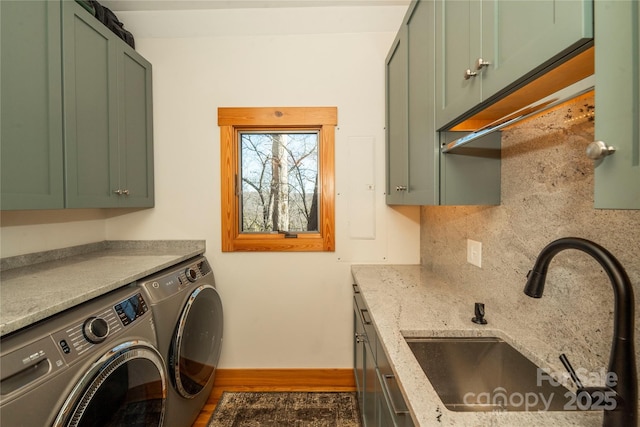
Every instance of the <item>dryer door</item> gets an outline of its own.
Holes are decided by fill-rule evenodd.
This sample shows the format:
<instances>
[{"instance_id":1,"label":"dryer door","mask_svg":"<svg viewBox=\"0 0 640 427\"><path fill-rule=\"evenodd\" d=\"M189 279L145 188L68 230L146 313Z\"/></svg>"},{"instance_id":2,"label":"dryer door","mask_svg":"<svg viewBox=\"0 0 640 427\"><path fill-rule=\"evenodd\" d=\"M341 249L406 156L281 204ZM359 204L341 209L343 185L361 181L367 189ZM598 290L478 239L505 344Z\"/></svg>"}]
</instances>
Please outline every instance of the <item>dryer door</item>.
<instances>
[{"instance_id":1,"label":"dryer door","mask_svg":"<svg viewBox=\"0 0 640 427\"><path fill-rule=\"evenodd\" d=\"M114 427L118 426L147 427L160 427L163 422L166 393L166 382L161 355L149 344L142 341L130 341L116 346L94 363L73 389L53 424L53 427Z\"/></svg>"},{"instance_id":2,"label":"dryer door","mask_svg":"<svg viewBox=\"0 0 640 427\"><path fill-rule=\"evenodd\" d=\"M183 309L172 341L168 363L171 371L171 378L179 394L186 398L192 398L202 391L213 378L220 354L222 337L223 321L222 304L218 293L212 285L201 285L193 291Z\"/></svg>"}]
</instances>

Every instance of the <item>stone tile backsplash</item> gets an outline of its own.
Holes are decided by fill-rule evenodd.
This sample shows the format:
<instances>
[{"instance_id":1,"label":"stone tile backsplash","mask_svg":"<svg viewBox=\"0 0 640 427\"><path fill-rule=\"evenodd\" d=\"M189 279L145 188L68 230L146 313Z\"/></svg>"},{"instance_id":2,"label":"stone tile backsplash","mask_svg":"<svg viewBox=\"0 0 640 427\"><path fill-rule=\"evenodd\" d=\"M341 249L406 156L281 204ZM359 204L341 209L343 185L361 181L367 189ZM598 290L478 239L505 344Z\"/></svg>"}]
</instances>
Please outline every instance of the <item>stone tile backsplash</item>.
<instances>
[{"instance_id":1,"label":"stone tile backsplash","mask_svg":"<svg viewBox=\"0 0 640 427\"><path fill-rule=\"evenodd\" d=\"M594 163L585 156L585 148L594 138L594 122L597 118L592 93L520 123L502 132L502 201L500 206L421 207L421 263L444 278L459 284L485 304L489 323L492 311L529 326L532 334L556 347L559 354L565 351L574 366L593 372L607 366L612 335L613 293L608 279L597 262L582 252L571 250L558 254L551 263L544 295L540 300L524 296L525 277L540 250L549 242L562 237L581 237L595 241L613 253L625 268L634 286L636 297L636 350L640 349L638 326L640 291L640 210L599 210L593 208ZM466 238L482 242L482 269L466 263Z\"/></svg>"}]
</instances>

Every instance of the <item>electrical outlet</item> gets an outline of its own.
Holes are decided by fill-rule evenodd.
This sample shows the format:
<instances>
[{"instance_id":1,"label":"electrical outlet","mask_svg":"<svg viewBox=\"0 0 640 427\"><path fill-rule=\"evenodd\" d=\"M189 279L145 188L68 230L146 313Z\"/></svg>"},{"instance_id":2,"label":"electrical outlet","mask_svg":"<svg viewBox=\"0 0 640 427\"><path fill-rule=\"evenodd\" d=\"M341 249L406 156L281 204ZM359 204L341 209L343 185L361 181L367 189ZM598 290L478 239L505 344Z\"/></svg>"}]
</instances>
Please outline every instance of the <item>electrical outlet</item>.
<instances>
[{"instance_id":1,"label":"electrical outlet","mask_svg":"<svg viewBox=\"0 0 640 427\"><path fill-rule=\"evenodd\" d=\"M467 239L467 262L478 267L481 267L482 255L482 243L480 242L469 239Z\"/></svg>"}]
</instances>

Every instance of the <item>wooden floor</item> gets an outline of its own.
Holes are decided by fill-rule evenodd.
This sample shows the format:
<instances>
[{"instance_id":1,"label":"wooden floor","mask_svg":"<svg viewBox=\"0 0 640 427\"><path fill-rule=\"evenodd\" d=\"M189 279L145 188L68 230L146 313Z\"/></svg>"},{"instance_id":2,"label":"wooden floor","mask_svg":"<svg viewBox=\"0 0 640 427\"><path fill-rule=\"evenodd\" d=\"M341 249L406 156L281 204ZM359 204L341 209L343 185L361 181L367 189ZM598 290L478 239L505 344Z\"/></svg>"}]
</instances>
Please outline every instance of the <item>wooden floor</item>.
<instances>
[{"instance_id":1,"label":"wooden floor","mask_svg":"<svg viewBox=\"0 0 640 427\"><path fill-rule=\"evenodd\" d=\"M224 391L307 391L318 392L322 391L341 392L356 391L353 369L219 369L216 373L213 390L208 400L192 427L206 427L209 420L221 396Z\"/></svg>"}]
</instances>

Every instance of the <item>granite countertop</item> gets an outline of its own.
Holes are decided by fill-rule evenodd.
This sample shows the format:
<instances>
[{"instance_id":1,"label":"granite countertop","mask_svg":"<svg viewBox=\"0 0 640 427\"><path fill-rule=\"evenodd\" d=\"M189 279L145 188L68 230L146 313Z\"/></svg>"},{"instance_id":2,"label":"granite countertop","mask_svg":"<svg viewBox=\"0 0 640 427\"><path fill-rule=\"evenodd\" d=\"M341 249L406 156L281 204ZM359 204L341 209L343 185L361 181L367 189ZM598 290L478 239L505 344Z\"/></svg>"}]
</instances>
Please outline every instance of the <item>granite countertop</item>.
<instances>
[{"instance_id":1,"label":"granite countertop","mask_svg":"<svg viewBox=\"0 0 640 427\"><path fill-rule=\"evenodd\" d=\"M446 283L419 265L354 265L351 270L367 306L379 338L407 402L416 426L527 426L536 427L544 425L565 426L600 426L602 422L602 412L454 412L445 408L405 341L403 337L456 336L497 336L510 344L539 366L551 368L551 372L564 372L556 352L544 342L532 336L530 329L503 318L496 312L487 313L488 325L477 325L472 322L474 302L473 295L463 291L454 284Z\"/></svg>"},{"instance_id":2,"label":"granite countertop","mask_svg":"<svg viewBox=\"0 0 640 427\"><path fill-rule=\"evenodd\" d=\"M56 250L0 259L0 335L9 334L60 312L121 287L185 260L204 253L205 249L205 242L200 240L178 241L108 241Z\"/></svg>"}]
</instances>

